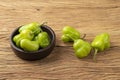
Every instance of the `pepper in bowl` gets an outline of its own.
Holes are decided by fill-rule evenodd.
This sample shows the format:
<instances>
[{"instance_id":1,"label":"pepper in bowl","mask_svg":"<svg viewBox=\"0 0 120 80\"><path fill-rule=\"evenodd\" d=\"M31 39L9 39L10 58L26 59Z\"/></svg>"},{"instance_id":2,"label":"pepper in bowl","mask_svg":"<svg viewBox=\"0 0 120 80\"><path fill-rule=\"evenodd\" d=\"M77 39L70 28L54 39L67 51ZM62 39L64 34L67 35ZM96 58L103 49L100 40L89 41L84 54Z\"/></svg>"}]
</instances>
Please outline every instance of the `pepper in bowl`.
<instances>
[{"instance_id":1,"label":"pepper in bowl","mask_svg":"<svg viewBox=\"0 0 120 80\"><path fill-rule=\"evenodd\" d=\"M54 32L51 28L46 25L42 24L41 25L35 22L32 23L18 27L11 35L10 39L10 43L13 50L17 56L23 59L28 60L36 60L41 59L49 55L55 46L56 37Z\"/></svg>"}]
</instances>

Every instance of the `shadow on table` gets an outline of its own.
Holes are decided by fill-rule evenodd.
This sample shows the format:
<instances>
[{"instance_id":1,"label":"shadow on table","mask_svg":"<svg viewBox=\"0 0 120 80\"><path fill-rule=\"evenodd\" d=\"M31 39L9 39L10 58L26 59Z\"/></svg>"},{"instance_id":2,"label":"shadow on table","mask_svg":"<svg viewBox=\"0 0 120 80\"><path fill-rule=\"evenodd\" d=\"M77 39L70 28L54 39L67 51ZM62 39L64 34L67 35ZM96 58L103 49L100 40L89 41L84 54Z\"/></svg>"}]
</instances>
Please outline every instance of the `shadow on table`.
<instances>
[{"instance_id":1,"label":"shadow on table","mask_svg":"<svg viewBox=\"0 0 120 80\"><path fill-rule=\"evenodd\" d=\"M58 47L57 49L56 46L53 51L52 50L51 54L44 58L40 60L33 61L29 61L23 60L26 62L32 64L36 64L40 65L52 63L58 61L56 60L60 60L60 53L61 53Z\"/></svg>"},{"instance_id":2,"label":"shadow on table","mask_svg":"<svg viewBox=\"0 0 120 80\"><path fill-rule=\"evenodd\" d=\"M112 49L114 48L109 48L109 49L102 52L98 52L96 56L96 61L93 60L94 52L94 50L92 50L90 54L88 54L90 55L84 58L79 60L81 60L87 62L91 62L96 63L97 62L101 62L105 63L106 59L107 61L106 57L108 58L110 57L107 57L107 56L112 55L114 51L112 51L116 48Z\"/></svg>"},{"instance_id":3,"label":"shadow on table","mask_svg":"<svg viewBox=\"0 0 120 80\"><path fill-rule=\"evenodd\" d=\"M78 62L79 61L86 62L90 62L94 63L93 58L94 51L92 50L90 54L88 54L90 55L82 59L78 59L80 58L77 59L78 58L74 55L74 51L68 54L69 55L67 56L68 55L64 53L65 52L67 52L67 50L61 47L55 47L53 51L52 51L50 55L43 59L35 61L25 61L28 63L39 65L50 64L54 64L55 62L55 64L60 62L61 61L65 61L63 60L70 61L74 60ZM105 57L110 54L112 54L113 50L111 49L101 52L99 52L96 57L96 61L98 62L101 61L99 62L104 62L106 58ZM68 56L71 56L73 58L69 58ZM65 56L67 59L64 59Z\"/></svg>"}]
</instances>

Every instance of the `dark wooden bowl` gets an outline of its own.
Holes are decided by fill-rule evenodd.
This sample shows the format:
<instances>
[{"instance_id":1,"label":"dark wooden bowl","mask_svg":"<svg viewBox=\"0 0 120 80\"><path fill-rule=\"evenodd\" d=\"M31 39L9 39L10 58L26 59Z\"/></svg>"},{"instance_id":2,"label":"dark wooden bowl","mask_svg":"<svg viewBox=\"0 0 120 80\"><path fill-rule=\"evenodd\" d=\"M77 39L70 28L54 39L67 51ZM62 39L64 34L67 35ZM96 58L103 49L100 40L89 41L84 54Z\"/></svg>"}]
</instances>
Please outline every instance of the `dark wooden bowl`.
<instances>
[{"instance_id":1,"label":"dark wooden bowl","mask_svg":"<svg viewBox=\"0 0 120 80\"><path fill-rule=\"evenodd\" d=\"M13 32L10 37L10 44L12 49L16 55L22 59L26 60L30 60L30 61L42 59L48 56L51 52L55 46L56 41L56 37L54 32L51 28L46 25L43 25L41 26L42 30L47 32L50 38L50 45L47 47L43 49L39 49L38 51L30 52L25 51L22 49L16 46L14 42L13 43L13 38L16 34L20 33L18 31L20 27L19 27L13 31Z\"/></svg>"}]
</instances>

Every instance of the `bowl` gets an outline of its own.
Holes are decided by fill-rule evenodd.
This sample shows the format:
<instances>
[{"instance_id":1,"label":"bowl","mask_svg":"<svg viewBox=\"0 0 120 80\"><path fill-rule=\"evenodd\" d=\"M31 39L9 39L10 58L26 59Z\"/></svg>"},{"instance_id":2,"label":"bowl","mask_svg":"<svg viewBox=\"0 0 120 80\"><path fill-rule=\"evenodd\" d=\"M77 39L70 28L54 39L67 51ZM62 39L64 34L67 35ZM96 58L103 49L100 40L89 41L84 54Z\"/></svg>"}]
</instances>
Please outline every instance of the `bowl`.
<instances>
[{"instance_id":1,"label":"bowl","mask_svg":"<svg viewBox=\"0 0 120 80\"><path fill-rule=\"evenodd\" d=\"M51 53L55 46L56 40L56 36L54 32L51 28L46 25L42 25L41 28L42 30L47 32L50 38L50 45L45 48L41 49L37 50L39 51L29 52L25 51L22 49L16 46L14 42L13 41L13 37L19 33L18 31L21 26L15 29L12 33L10 37L10 44L12 49L16 55L22 59L31 61L35 60L39 60L45 58L46 57Z\"/></svg>"}]
</instances>

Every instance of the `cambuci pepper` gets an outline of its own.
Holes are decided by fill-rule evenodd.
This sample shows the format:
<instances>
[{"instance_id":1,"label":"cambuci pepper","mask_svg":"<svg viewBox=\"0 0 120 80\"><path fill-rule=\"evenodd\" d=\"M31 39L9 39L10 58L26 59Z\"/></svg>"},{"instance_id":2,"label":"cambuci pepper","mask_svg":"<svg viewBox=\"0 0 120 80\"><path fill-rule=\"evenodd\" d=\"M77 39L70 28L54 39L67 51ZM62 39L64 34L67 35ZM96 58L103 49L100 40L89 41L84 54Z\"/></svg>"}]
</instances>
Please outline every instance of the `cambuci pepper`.
<instances>
[{"instance_id":1,"label":"cambuci pepper","mask_svg":"<svg viewBox=\"0 0 120 80\"><path fill-rule=\"evenodd\" d=\"M82 39L86 36L85 34L83 38L80 37L80 35L79 31L78 31L73 28L69 26L65 26L67 27L64 27L62 31L63 33L63 34L61 38L63 42L68 42L73 41L74 42L73 45L74 50L77 57L82 58L86 57L87 56L88 56L91 51L92 47L95 51L94 56L93 58L95 62L96 60L96 56L97 52L103 51L109 48L110 48L110 38L108 33L104 33L97 35L91 44L91 45L87 42L83 40Z\"/></svg>"},{"instance_id":2,"label":"cambuci pepper","mask_svg":"<svg viewBox=\"0 0 120 80\"><path fill-rule=\"evenodd\" d=\"M49 34L48 36L47 32L46 32L42 31L44 32L39 33L37 37L36 38L36 42L37 40L41 48L43 48L47 47L50 43Z\"/></svg>"},{"instance_id":3,"label":"cambuci pepper","mask_svg":"<svg viewBox=\"0 0 120 80\"><path fill-rule=\"evenodd\" d=\"M40 27L41 25L36 22L32 22L34 23L27 24L21 27L20 27L19 31L20 33L24 30L30 30L36 35L40 33L41 29Z\"/></svg>"},{"instance_id":4,"label":"cambuci pepper","mask_svg":"<svg viewBox=\"0 0 120 80\"><path fill-rule=\"evenodd\" d=\"M65 42L73 41L74 43L73 42L73 46L75 53L75 55L80 58L84 58L84 57L88 56L91 50L91 45L87 42L79 38L81 38L79 31L78 31L72 27L68 26L64 27L62 31L63 33L62 37L60 38ZM85 36L84 34L84 36L83 39Z\"/></svg>"},{"instance_id":5,"label":"cambuci pepper","mask_svg":"<svg viewBox=\"0 0 120 80\"><path fill-rule=\"evenodd\" d=\"M23 50L28 51L37 51L39 49L39 45L37 41L32 41L28 39L22 39L20 42L20 46Z\"/></svg>"},{"instance_id":6,"label":"cambuci pepper","mask_svg":"<svg viewBox=\"0 0 120 80\"><path fill-rule=\"evenodd\" d=\"M88 56L91 50L91 45L87 42L81 39L77 39L76 41L75 39L73 46L76 56L80 58L84 58L84 57Z\"/></svg>"},{"instance_id":7,"label":"cambuci pepper","mask_svg":"<svg viewBox=\"0 0 120 80\"><path fill-rule=\"evenodd\" d=\"M34 35L32 31L28 29L29 30L26 29L24 30L22 30L20 34L18 34L15 36L14 36L13 40L19 48L20 45L20 41L23 39L27 39L32 40L34 37Z\"/></svg>"},{"instance_id":8,"label":"cambuci pepper","mask_svg":"<svg viewBox=\"0 0 120 80\"><path fill-rule=\"evenodd\" d=\"M61 36L62 41L66 42L73 41L76 39L79 39L80 38L80 34L79 31L75 30L73 27L67 26L63 28L62 33L63 33L62 38Z\"/></svg>"},{"instance_id":9,"label":"cambuci pepper","mask_svg":"<svg viewBox=\"0 0 120 80\"><path fill-rule=\"evenodd\" d=\"M41 26L42 25L37 24L39 23L34 22L23 26L19 28L19 34L18 34L13 37L13 41L15 42L16 46L21 48L26 51L36 51L40 48L46 48L50 43L50 41L48 33L44 31L42 31Z\"/></svg>"},{"instance_id":10,"label":"cambuci pepper","mask_svg":"<svg viewBox=\"0 0 120 80\"><path fill-rule=\"evenodd\" d=\"M95 51L94 55L93 60L96 61L96 55L98 51L101 52L99 51L103 51L109 48L110 48L110 38L108 33L104 33L97 35L91 44L91 45L95 50Z\"/></svg>"}]
</instances>

